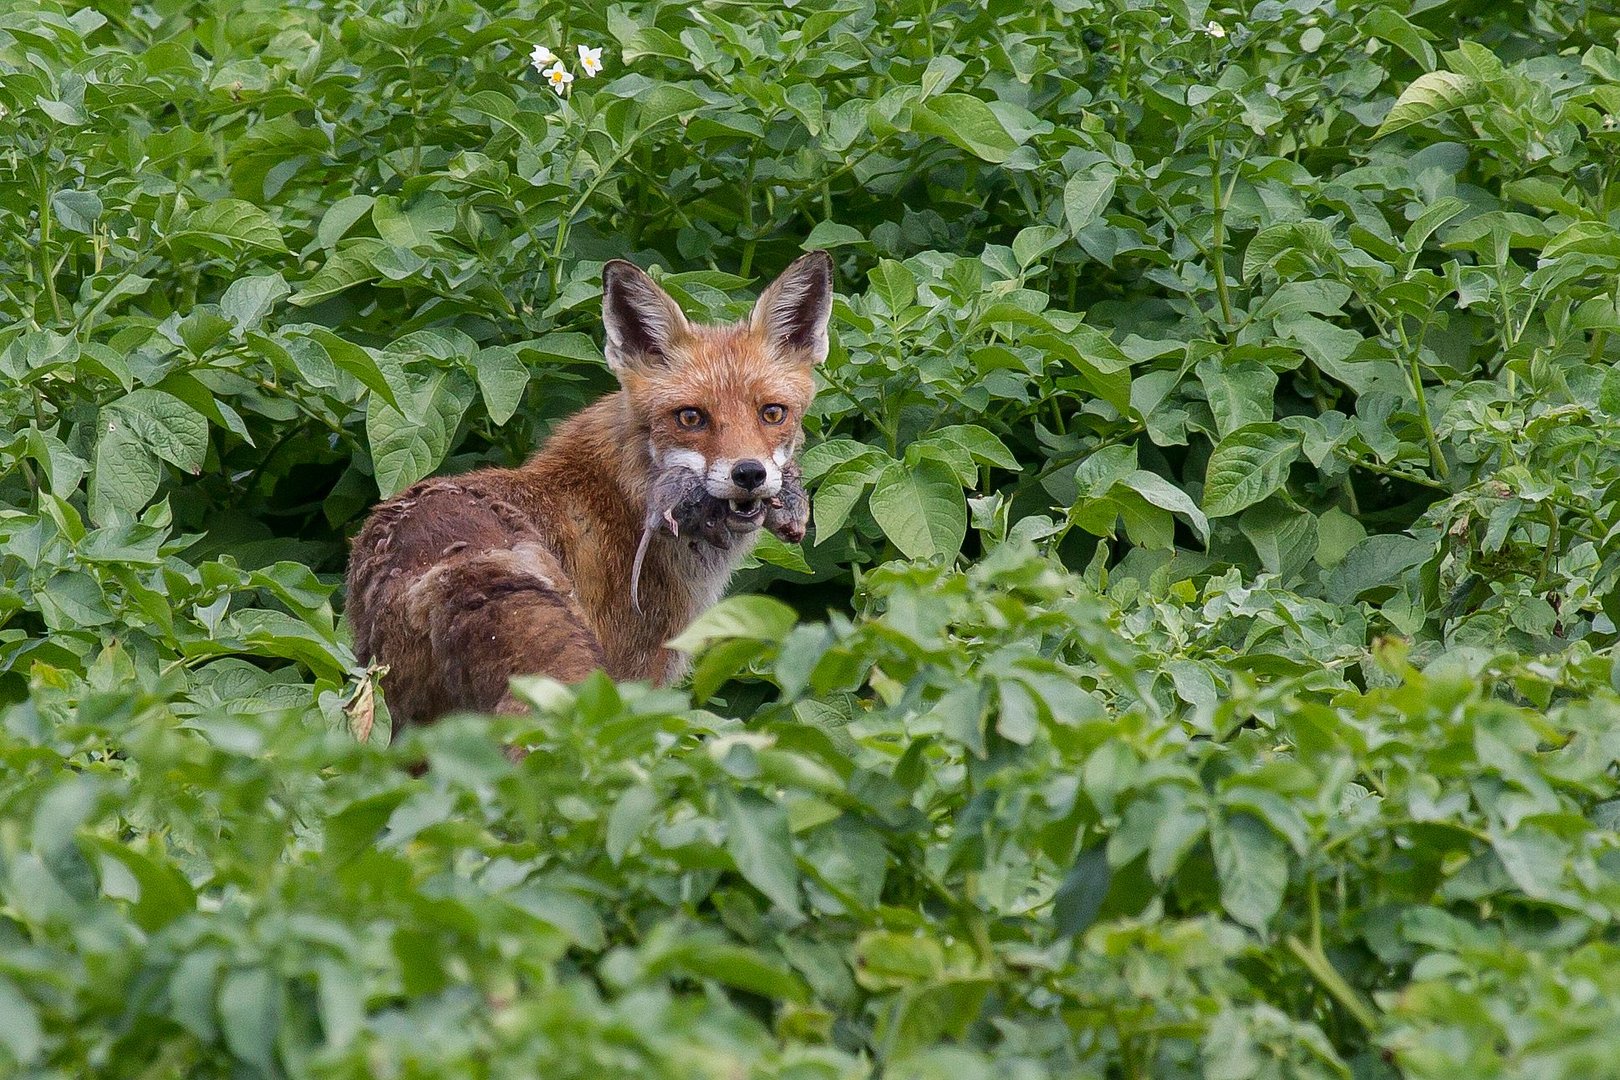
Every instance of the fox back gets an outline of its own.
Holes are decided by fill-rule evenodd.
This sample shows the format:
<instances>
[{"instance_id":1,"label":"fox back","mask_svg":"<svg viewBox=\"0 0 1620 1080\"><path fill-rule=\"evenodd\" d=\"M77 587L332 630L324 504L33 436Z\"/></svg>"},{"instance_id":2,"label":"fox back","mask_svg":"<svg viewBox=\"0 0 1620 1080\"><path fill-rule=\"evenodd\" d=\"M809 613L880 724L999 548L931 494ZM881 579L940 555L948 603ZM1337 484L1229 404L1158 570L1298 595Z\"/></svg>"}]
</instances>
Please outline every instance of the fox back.
<instances>
[{"instance_id":1,"label":"fox back","mask_svg":"<svg viewBox=\"0 0 1620 1080\"><path fill-rule=\"evenodd\" d=\"M729 326L695 325L664 290L631 263L613 260L603 268L604 354L621 388L563 421L533 458L517 469L494 468L422 481L377 507L355 539L348 574L348 615L360 661L385 665L382 685L396 728L456 710L518 711L507 682L515 674L544 674L571 683L600 668L615 678L668 682L682 674L682 659L663 644L718 598L764 527L793 542L803 537L809 510L797 469L803 418L814 393L813 367L827 356L832 260L822 251L798 259L761 294L748 320Z\"/></svg>"}]
</instances>

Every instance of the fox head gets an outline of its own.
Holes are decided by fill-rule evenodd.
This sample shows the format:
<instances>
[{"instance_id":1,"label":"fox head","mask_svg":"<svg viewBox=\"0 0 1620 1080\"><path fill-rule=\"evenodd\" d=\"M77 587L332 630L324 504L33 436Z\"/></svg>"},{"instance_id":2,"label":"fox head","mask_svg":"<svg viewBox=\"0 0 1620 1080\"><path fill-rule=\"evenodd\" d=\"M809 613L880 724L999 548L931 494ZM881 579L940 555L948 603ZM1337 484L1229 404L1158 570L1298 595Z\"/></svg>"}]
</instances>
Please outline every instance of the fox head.
<instances>
[{"instance_id":1,"label":"fox head","mask_svg":"<svg viewBox=\"0 0 1620 1080\"><path fill-rule=\"evenodd\" d=\"M803 442L802 420L814 394L813 367L826 358L832 295L832 261L824 250L801 256L763 291L746 321L717 327L689 322L677 303L645 273L627 261L615 260L604 265L603 311L607 361L624 389L631 412L646 432L647 452L655 469L683 467L702 475L709 495L751 508L780 491L783 469Z\"/></svg>"}]
</instances>

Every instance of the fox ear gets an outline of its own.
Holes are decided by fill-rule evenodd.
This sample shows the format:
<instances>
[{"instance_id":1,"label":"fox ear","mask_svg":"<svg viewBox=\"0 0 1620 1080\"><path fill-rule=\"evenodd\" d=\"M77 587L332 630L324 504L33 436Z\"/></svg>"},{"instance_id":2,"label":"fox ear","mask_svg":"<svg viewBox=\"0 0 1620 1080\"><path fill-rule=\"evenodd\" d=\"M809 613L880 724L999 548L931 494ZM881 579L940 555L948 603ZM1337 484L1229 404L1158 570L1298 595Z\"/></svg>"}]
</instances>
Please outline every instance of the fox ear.
<instances>
[{"instance_id":1,"label":"fox ear","mask_svg":"<svg viewBox=\"0 0 1620 1080\"><path fill-rule=\"evenodd\" d=\"M760 296L753 310L750 323L754 332L785 349L803 356L812 364L818 364L826 358L829 349L828 332L832 301L832 259L826 251L812 251L795 260Z\"/></svg>"},{"instance_id":2,"label":"fox ear","mask_svg":"<svg viewBox=\"0 0 1620 1080\"><path fill-rule=\"evenodd\" d=\"M689 325L678 304L642 270L625 260L611 260L603 266L603 319L605 331L605 356L610 369L619 374L634 366L663 364L675 345L689 333Z\"/></svg>"}]
</instances>

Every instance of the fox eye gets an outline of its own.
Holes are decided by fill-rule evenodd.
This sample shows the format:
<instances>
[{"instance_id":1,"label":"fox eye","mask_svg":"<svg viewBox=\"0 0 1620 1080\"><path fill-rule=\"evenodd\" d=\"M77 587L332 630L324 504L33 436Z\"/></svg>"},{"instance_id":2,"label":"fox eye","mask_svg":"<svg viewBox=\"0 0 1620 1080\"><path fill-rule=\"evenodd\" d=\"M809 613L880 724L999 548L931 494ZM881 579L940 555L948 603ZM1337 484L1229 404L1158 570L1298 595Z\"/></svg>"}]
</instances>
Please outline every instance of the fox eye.
<instances>
[{"instance_id":1,"label":"fox eye","mask_svg":"<svg viewBox=\"0 0 1620 1080\"><path fill-rule=\"evenodd\" d=\"M701 410L693 407L685 407L676 411L675 416L680 427L691 430L701 428L705 422L705 417Z\"/></svg>"},{"instance_id":2,"label":"fox eye","mask_svg":"<svg viewBox=\"0 0 1620 1080\"><path fill-rule=\"evenodd\" d=\"M785 407L779 404L767 404L761 409L760 416L763 422L769 425L779 425L786 419L787 411Z\"/></svg>"}]
</instances>

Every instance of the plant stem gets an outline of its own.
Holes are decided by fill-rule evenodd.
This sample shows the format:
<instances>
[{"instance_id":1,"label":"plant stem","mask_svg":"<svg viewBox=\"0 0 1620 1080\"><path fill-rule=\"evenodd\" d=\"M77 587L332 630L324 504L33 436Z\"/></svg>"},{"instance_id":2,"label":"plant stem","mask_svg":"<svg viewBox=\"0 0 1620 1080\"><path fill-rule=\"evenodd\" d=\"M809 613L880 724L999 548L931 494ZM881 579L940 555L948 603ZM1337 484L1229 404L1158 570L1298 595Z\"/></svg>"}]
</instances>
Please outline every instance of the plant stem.
<instances>
[{"instance_id":1,"label":"plant stem","mask_svg":"<svg viewBox=\"0 0 1620 1080\"><path fill-rule=\"evenodd\" d=\"M744 213L744 241L740 262L739 275L746 278L750 276L757 240L757 236L754 209L754 187L756 168L756 149L751 148L749 152L745 183L743 187Z\"/></svg>"},{"instance_id":2,"label":"plant stem","mask_svg":"<svg viewBox=\"0 0 1620 1080\"><path fill-rule=\"evenodd\" d=\"M1451 492L1450 487L1421 474L1404 472L1371 460L1361 458L1349 451L1341 448L1335 452L1352 465L1383 476L1408 482L1438 491Z\"/></svg>"},{"instance_id":3,"label":"plant stem","mask_svg":"<svg viewBox=\"0 0 1620 1080\"><path fill-rule=\"evenodd\" d=\"M62 319L62 310L50 261L52 215L50 210L48 185L42 168L37 172L40 179L39 211L40 219L40 234L39 253L40 267L52 308L55 321L59 323Z\"/></svg>"},{"instance_id":4,"label":"plant stem","mask_svg":"<svg viewBox=\"0 0 1620 1080\"><path fill-rule=\"evenodd\" d=\"M1373 1005L1360 996L1344 979L1319 948L1313 948L1302 943L1297 937L1291 935L1285 939L1287 947L1296 956L1322 988L1348 1012L1365 1031L1372 1032L1378 1027L1378 1015Z\"/></svg>"},{"instance_id":5,"label":"plant stem","mask_svg":"<svg viewBox=\"0 0 1620 1080\"><path fill-rule=\"evenodd\" d=\"M1220 159L1216 137L1211 133L1208 141L1211 164L1211 193L1213 204L1212 239L1212 251L1218 298L1222 312L1223 324L1223 333L1229 333L1234 321L1232 306L1226 278L1224 242L1224 218L1226 210L1226 200L1221 189Z\"/></svg>"},{"instance_id":6,"label":"plant stem","mask_svg":"<svg viewBox=\"0 0 1620 1080\"><path fill-rule=\"evenodd\" d=\"M1408 356L1409 376L1415 397L1419 421L1427 442L1432 467L1439 477L1443 480L1448 478L1449 470L1432 424L1421 380L1421 370L1416 354Z\"/></svg>"},{"instance_id":7,"label":"plant stem","mask_svg":"<svg viewBox=\"0 0 1620 1080\"><path fill-rule=\"evenodd\" d=\"M1133 1080L1140 1080L1143 1076L1140 1063L1137 1059L1133 1040L1126 1033L1122 1022L1114 1005L1110 1003L1104 1008L1109 1021L1114 1030L1121 1054L1121 1063L1125 1071L1125 1076Z\"/></svg>"},{"instance_id":8,"label":"plant stem","mask_svg":"<svg viewBox=\"0 0 1620 1080\"><path fill-rule=\"evenodd\" d=\"M415 57L414 50L402 50L401 55L406 67L411 103L410 109L411 121L412 154L410 176L413 178L420 174L422 151L420 108L420 95L417 82Z\"/></svg>"},{"instance_id":9,"label":"plant stem","mask_svg":"<svg viewBox=\"0 0 1620 1080\"><path fill-rule=\"evenodd\" d=\"M1549 502L1543 504L1542 510L1548 529L1548 534L1537 575L1535 589L1538 593L1545 590L1547 578L1554 555L1559 545L1559 520L1554 506Z\"/></svg>"},{"instance_id":10,"label":"plant stem","mask_svg":"<svg viewBox=\"0 0 1620 1080\"><path fill-rule=\"evenodd\" d=\"M1384 336L1391 337L1389 330L1394 329L1393 340L1398 340L1401 354L1408 366L1406 371L1416 404L1418 418L1426 440L1432 467L1441 480L1449 479L1449 470L1432 424L1423 387L1419 351L1411 342L1405 328L1403 315L1398 311L1388 313L1388 324L1378 318L1376 311L1369 309Z\"/></svg>"}]
</instances>

